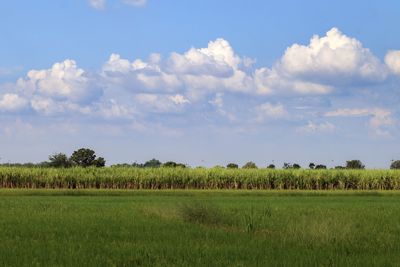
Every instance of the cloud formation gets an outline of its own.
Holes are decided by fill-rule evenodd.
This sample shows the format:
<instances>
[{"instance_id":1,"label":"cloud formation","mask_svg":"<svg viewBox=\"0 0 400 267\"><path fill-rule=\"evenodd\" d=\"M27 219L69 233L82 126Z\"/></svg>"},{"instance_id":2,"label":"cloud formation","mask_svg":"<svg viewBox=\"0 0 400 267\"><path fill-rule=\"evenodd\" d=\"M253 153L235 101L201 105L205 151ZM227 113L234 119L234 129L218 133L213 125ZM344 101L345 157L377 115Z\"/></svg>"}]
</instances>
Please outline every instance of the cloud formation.
<instances>
[{"instance_id":1,"label":"cloud formation","mask_svg":"<svg viewBox=\"0 0 400 267\"><path fill-rule=\"evenodd\" d=\"M76 114L83 117L100 118L107 120L134 120L136 125L140 125L140 118L150 117L154 119L163 114L193 116L193 112L207 113L207 119L213 113L230 122L241 123L246 122L261 123L277 119L298 118L306 125L296 130L309 133L322 132L331 132L336 128L331 122L315 123L322 112L324 118L343 117L370 117L369 127L379 132L394 125L393 110L374 108L372 104L360 109L344 108L326 112L321 105L312 105L305 110L297 109L297 114L291 114L294 109L288 100L298 97L323 97L327 99L333 93L344 88L355 90L377 84L384 85L390 76L400 74L400 51L389 51L383 63L357 40L345 35L336 28L332 28L323 37L313 36L308 45L294 44L286 49L282 56L271 67L255 65L255 61L237 54L229 42L221 38L211 41L203 48L193 47L182 53L173 52L165 58L155 52L145 60L139 59L129 60L116 53L111 54L109 58L97 72L91 72L80 68L74 60L69 59L54 64L48 69L29 71L26 76L17 80L10 90L5 90L0 97L0 113L30 111L38 115L57 116ZM104 7L105 1L92 1L100 7ZM137 1L137 4L145 4L145 1Z\"/></svg>"}]
</instances>

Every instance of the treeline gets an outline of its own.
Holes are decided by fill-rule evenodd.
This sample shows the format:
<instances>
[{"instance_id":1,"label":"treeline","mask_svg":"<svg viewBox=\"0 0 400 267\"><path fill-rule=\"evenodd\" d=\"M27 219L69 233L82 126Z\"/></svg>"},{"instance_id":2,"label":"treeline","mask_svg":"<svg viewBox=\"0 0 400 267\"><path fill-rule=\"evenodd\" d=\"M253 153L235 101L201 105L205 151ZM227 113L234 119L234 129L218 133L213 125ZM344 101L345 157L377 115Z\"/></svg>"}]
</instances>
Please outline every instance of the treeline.
<instances>
[{"instance_id":1,"label":"treeline","mask_svg":"<svg viewBox=\"0 0 400 267\"><path fill-rule=\"evenodd\" d=\"M59 168L82 167L105 167L106 161L103 157L97 157L97 156L94 150L87 148L81 148L74 151L70 157L63 153L57 153L50 155L48 160L40 163L6 163L0 164L0 166L17 167L40 167L47 168L45 167ZM158 168L162 167L171 168L188 168L189 166L185 164L172 161L162 162L156 159L152 159L142 163L137 163L137 162L130 164L126 163L110 165L113 167L122 167L145 168ZM336 166L331 169L365 169L365 165L359 160L348 160L344 166ZM302 165L295 163L289 163L285 162L282 167L282 169L302 169ZM327 166L322 164L316 164L312 162L307 166L311 170L316 170L327 169ZM240 167L243 169L257 169L258 167L254 162L250 161ZM235 163L230 163L225 166L221 166L219 165L213 167L216 168L239 169L239 165ZM390 169L400 169L400 160L393 160L390 165ZM274 169L277 167L273 164L267 164L265 168L270 169ZM202 168L201 166L196 168Z\"/></svg>"}]
</instances>

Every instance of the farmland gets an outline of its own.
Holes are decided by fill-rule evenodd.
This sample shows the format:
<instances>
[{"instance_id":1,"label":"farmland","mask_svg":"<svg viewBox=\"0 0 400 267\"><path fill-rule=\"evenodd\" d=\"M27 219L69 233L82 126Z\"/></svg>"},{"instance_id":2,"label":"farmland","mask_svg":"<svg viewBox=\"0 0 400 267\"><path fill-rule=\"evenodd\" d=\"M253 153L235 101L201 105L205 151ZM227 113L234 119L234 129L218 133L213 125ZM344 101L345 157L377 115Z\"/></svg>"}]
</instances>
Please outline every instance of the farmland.
<instances>
[{"instance_id":1,"label":"farmland","mask_svg":"<svg viewBox=\"0 0 400 267\"><path fill-rule=\"evenodd\" d=\"M400 170L318 170L292 169L288 170L276 169L236 169L214 168L209 169L203 168L150 168L116 167L97 168L93 167L83 168L79 167L67 168L50 168L0 167L0 188L42 188L65 189L275 189L306 190L395 190L400 189Z\"/></svg>"},{"instance_id":2,"label":"farmland","mask_svg":"<svg viewBox=\"0 0 400 267\"><path fill-rule=\"evenodd\" d=\"M302 266L395 266L400 260L400 193L393 191L325 191L185 190L139 190L51 190L1 189L0 194L0 265L5 266L136 266Z\"/></svg>"}]
</instances>

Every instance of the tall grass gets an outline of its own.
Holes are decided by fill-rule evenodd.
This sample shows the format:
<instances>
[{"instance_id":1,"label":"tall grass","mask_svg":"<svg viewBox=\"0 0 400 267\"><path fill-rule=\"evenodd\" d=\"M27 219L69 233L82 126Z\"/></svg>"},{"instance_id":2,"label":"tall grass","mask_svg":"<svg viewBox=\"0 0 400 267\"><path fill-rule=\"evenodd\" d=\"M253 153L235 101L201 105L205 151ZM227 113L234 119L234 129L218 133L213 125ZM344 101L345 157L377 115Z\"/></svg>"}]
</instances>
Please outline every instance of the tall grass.
<instances>
[{"instance_id":1,"label":"tall grass","mask_svg":"<svg viewBox=\"0 0 400 267\"><path fill-rule=\"evenodd\" d=\"M340 189L375 190L400 190L400 170L282 170L260 169L228 169L214 168L210 169L168 168L128 168L124 167L112 168L75 168L65 169L10 167L0 167L0 188L58 188L81 189L89 188L108 189L281 189L314 190Z\"/></svg>"}]
</instances>

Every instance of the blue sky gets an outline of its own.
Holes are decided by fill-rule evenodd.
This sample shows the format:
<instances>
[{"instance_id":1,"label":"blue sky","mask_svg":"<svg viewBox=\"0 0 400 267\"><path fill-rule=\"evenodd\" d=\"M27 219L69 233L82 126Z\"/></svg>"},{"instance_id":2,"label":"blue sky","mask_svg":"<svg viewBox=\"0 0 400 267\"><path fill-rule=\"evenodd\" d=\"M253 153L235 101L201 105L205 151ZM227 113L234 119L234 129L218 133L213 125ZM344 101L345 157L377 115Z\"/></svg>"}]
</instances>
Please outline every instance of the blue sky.
<instances>
[{"instance_id":1,"label":"blue sky","mask_svg":"<svg viewBox=\"0 0 400 267\"><path fill-rule=\"evenodd\" d=\"M262 166L273 162L280 167L284 162L297 162L305 166L310 162L321 163L331 166L344 164L347 159L361 159L369 168L387 168L392 159L400 159L399 131L400 103L400 24L398 1L336 1L332 3L317 1L216 1L104 0L15 1L0 2L0 148L0 162L42 161L55 152L70 153L81 146L93 148L110 163L142 161L155 157L163 161L175 160L194 166L224 164L235 162L241 164L251 160Z\"/></svg>"}]
</instances>

